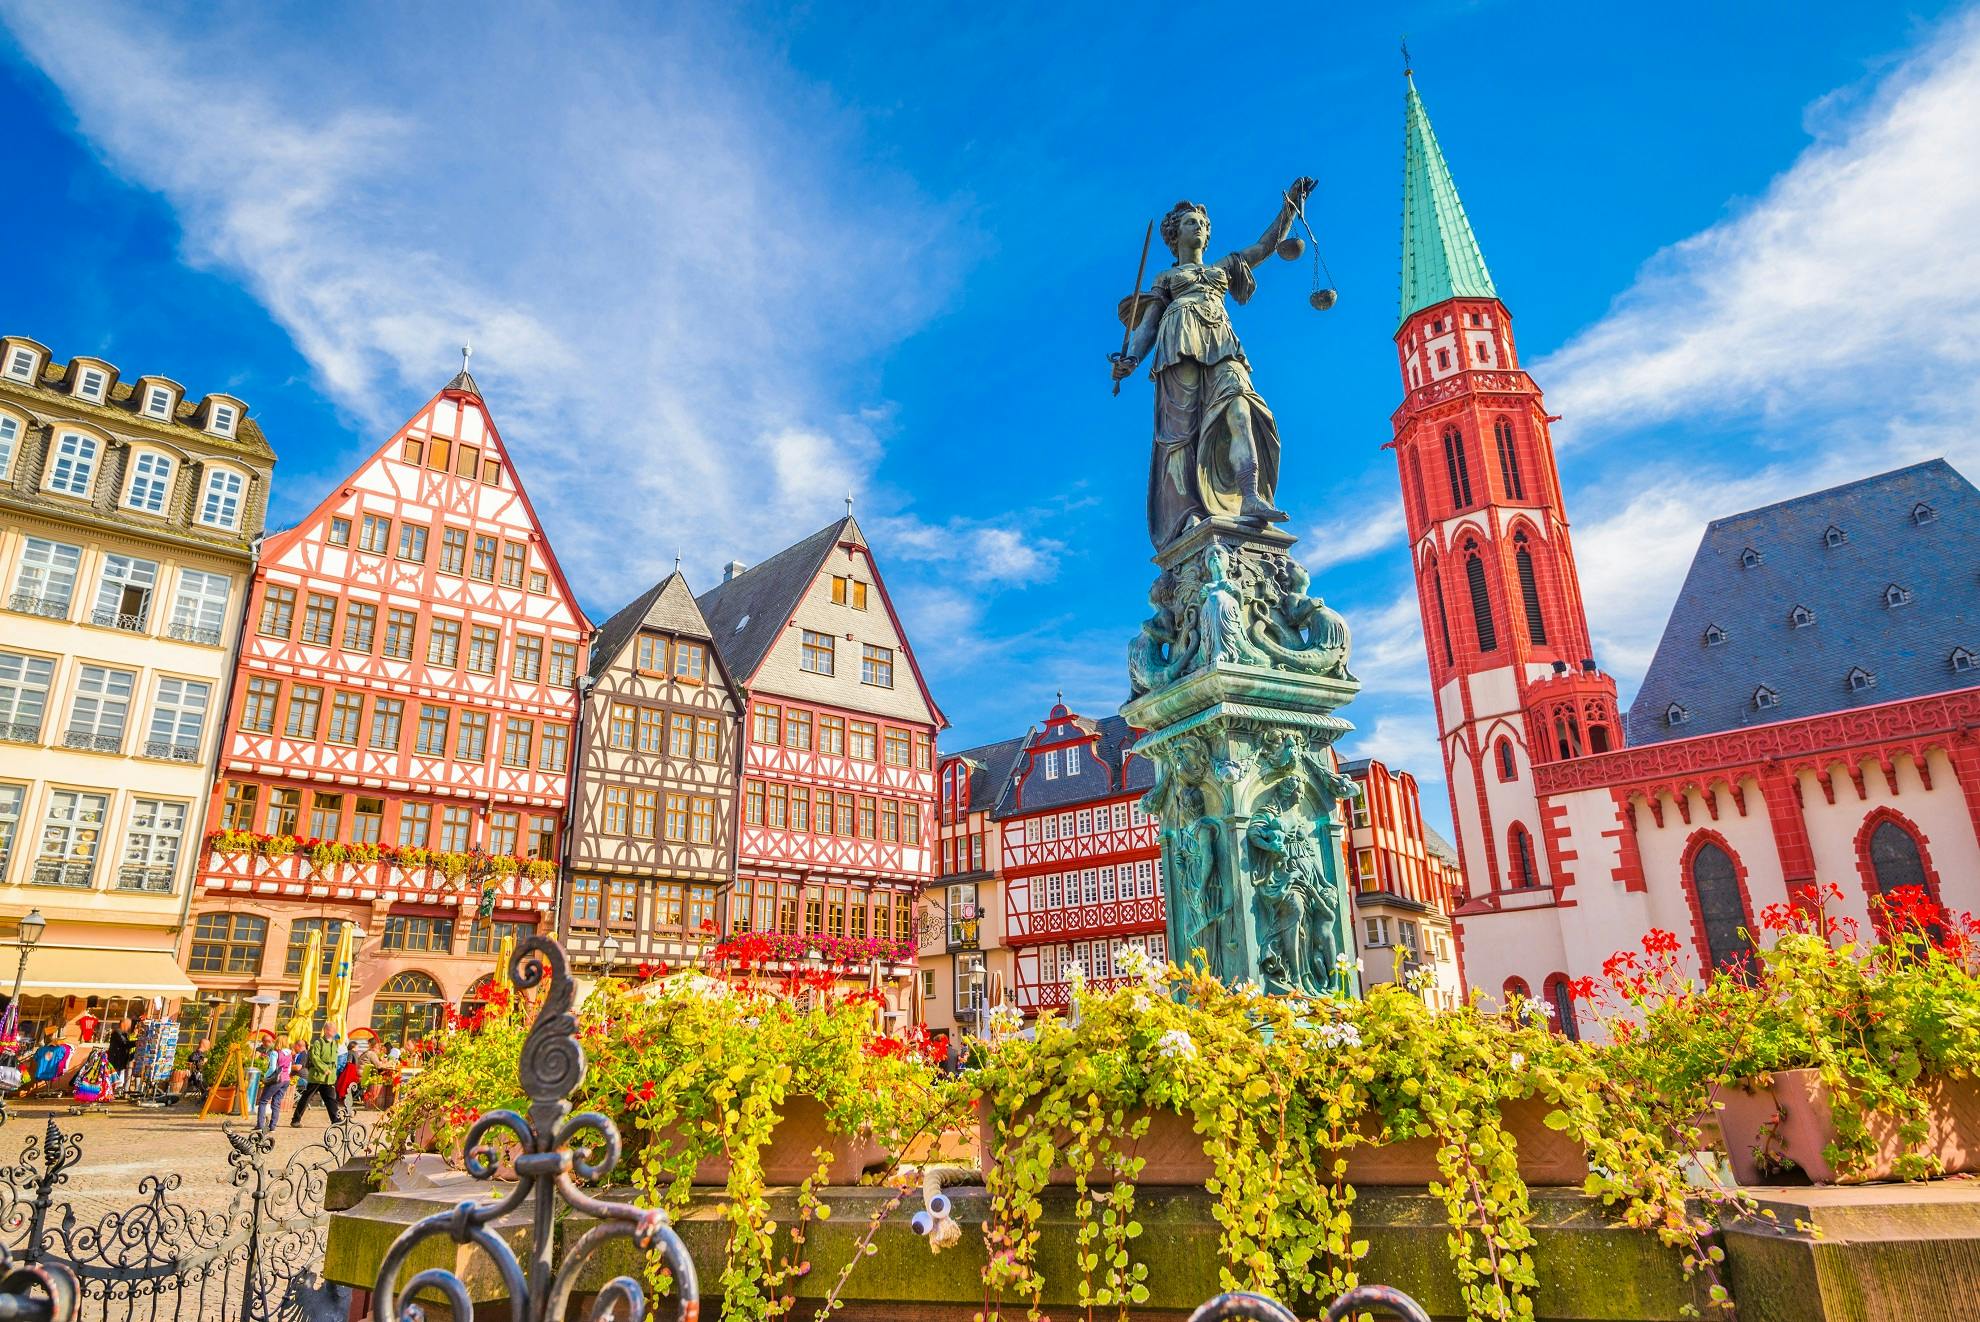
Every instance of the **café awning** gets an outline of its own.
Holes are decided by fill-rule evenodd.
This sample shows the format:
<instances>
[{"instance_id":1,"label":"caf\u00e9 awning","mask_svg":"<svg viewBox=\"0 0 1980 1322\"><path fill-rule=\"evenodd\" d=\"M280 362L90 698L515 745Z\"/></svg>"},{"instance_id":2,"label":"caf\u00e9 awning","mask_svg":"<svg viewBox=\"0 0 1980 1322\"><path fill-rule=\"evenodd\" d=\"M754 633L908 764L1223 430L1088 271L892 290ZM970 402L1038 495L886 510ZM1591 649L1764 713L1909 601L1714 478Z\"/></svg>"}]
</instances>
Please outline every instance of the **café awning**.
<instances>
[{"instance_id":1,"label":"caf\u00e9 awning","mask_svg":"<svg viewBox=\"0 0 1980 1322\"><path fill-rule=\"evenodd\" d=\"M198 991L181 970L171 952L163 950L109 949L40 945L29 952L20 991L25 995L191 997Z\"/></svg>"}]
</instances>

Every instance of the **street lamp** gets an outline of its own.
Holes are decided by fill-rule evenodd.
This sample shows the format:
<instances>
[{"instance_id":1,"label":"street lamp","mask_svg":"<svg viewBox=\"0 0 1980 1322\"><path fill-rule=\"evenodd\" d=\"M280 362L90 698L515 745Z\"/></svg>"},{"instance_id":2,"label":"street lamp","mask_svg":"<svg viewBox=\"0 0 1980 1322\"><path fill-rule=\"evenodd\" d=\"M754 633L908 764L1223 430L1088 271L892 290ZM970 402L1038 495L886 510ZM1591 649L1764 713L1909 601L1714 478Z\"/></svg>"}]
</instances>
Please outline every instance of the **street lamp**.
<instances>
[{"instance_id":1,"label":"street lamp","mask_svg":"<svg viewBox=\"0 0 1980 1322\"><path fill-rule=\"evenodd\" d=\"M29 955L41 939L46 927L46 920L38 909L34 909L18 921L17 942L19 953L16 977L9 1005L18 1005L24 978L25 968Z\"/></svg>"},{"instance_id":2,"label":"street lamp","mask_svg":"<svg viewBox=\"0 0 1980 1322\"><path fill-rule=\"evenodd\" d=\"M615 938L608 936L601 943L599 949L599 963L605 975L609 977L621 950L621 943Z\"/></svg>"}]
</instances>

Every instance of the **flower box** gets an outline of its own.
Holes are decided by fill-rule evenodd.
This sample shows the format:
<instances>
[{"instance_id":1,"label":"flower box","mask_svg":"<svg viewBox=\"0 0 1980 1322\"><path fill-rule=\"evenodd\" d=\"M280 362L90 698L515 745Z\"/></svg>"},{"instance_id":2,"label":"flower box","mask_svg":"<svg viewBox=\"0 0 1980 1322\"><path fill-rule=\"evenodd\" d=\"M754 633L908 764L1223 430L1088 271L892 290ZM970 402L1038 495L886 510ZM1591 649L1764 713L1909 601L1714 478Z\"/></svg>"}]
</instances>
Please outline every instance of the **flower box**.
<instances>
[{"instance_id":1,"label":"flower box","mask_svg":"<svg viewBox=\"0 0 1980 1322\"><path fill-rule=\"evenodd\" d=\"M1837 1137L1829 1089L1815 1068L1774 1071L1764 1083L1713 1087L1713 1098L1728 1157L1736 1178L1742 1185L1781 1184L1786 1161L1806 1179L1821 1184L1873 1182L1890 1179L1907 1151L1940 1158L1946 1175L1980 1170L1980 1078L1921 1077L1916 1090L1926 1104L1926 1133L1921 1143L1910 1149L1898 1138L1899 1119L1876 1111L1866 1116L1866 1129L1875 1150L1863 1168L1840 1174L1824 1154Z\"/></svg>"},{"instance_id":2,"label":"flower box","mask_svg":"<svg viewBox=\"0 0 1980 1322\"><path fill-rule=\"evenodd\" d=\"M864 1171L887 1162L889 1150L868 1135L840 1135L829 1128L826 1106L811 1096L788 1095L760 1156L765 1186L796 1186L817 1172L818 1161L814 1150L823 1147L833 1158L822 1184L839 1186L856 1185ZM727 1155L717 1154L698 1161L691 1183L702 1187L727 1185L732 1163ZM680 1131L670 1125L653 1132L648 1146L663 1145L671 1149L680 1145Z\"/></svg>"},{"instance_id":3,"label":"flower box","mask_svg":"<svg viewBox=\"0 0 1980 1322\"><path fill-rule=\"evenodd\" d=\"M1540 1098L1508 1100L1501 1105L1501 1122L1516 1144L1520 1177L1530 1186L1581 1186L1589 1174L1588 1160L1580 1144L1563 1132L1548 1127L1544 1121L1552 1107ZM1163 1109L1137 1111L1131 1120L1147 1114L1151 1123L1133 1153L1145 1162L1136 1187L1201 1187L1215 1175L1215 1166L1189 1116ZM1351 1186L1424 1186L1442 1178L1437 1163L1438 1142L1429 1136L1392 1142L1357 1144L1346 1150L1346 1180ZM993 1126L985 1116L980 1123L979 1152L986 1174L995 1166ZM1071 1169L1055 1166L1048 1178L1049 1185L1062 1186L1075 1183ZM1380 1132L1379 1122L1365 1117L1361 1133L1372 1136Z\"/></svg>"}]
</instances>

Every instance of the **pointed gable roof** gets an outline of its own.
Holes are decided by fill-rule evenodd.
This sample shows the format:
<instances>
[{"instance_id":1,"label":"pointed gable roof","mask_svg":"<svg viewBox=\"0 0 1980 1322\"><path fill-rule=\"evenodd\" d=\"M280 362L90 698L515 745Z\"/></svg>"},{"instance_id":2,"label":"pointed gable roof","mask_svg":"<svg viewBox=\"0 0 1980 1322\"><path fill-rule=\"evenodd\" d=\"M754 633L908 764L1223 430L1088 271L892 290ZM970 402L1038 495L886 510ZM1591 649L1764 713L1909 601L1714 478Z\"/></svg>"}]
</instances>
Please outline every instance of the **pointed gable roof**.
<instances>
[{"instance_id":1,"label":"pointed gable roof","mask_svg":"<svg viewBox=\"0 0 1980 1322\"><path fill-rule=\"evenodd\" d=\"M1412 77L1408 78L1406 101L1405 150L1400 318L1405 319L1417 311L1454 297L1497 297L1492 279Z\"/></svg>"},{"instance_id":2,"label":"pointed gable roof","mask_svg":"<svg viewBox=\"0 0 1980 1322\"><path fill-rule=\"evenodd\" d=\"M592 646L589 672L595 680L611 667L641 628L651 628L671 635L713 642L713 635L680 571L675 570L635 598L601 625ZM722 659L717 648L718 665Z\"/></svg>"},{"instance_id":3,"label":"pointed gable roof","mask_svg":"<svg viewBox=\"0 0 1980 1322\"><path fill-rule=\"evenodd\" d=\"M951 756L967 764L970 769L968 784L968 809L995 812L1011 786L1020 757L1033 735L1027 734L964 750Z\"/></svg>"},{"instance_id":4,"label":"pointed gable roof","mask_svg":"<svg viewBox=\"0 0 1980 1322\"><path fill-rule=\"evenodd\" d=\"M844 539L865 545L854 518L847 516L698 596L697 604L713 635L713 641L734 674L747 684L803 599L834 546Z\"/></svg>"},{"instance_id":5,"label":"pointed gable roof","mask_svg":"<svg viewBox=\"0 0 1980 1322\"><path fill-rule=\"evenodd\" d=\"M1980 647L1980 589L1971 552L1980 544L1980 491L1940 458L1714 521L1708 525L1626 721L1627 744L1635 746L1802 718L1971 687L1980 676L1961 669L1953 658L1957 649ZM1722 641L1708 643L1704 629L1713 621L1722 624ZM1852 670L1874 676L1874 684L1851 686ZM1892 583L1902 583L1906 596L1888 596ZM1832 527L1847 533L1841 542L1828 538ZM1771 698L1763 707L1756 697L1763 688Z\"/></svg>"}]
</instances>

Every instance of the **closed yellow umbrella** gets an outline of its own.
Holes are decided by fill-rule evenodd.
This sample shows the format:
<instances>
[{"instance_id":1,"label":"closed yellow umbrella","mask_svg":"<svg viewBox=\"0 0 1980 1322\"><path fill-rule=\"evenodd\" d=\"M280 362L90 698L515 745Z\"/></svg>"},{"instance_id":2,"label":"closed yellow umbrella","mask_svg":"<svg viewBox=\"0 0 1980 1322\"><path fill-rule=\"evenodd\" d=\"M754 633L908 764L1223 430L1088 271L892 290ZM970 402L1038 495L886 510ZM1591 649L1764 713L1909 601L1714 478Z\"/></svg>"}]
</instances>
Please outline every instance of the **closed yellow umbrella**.
<instances>
[{"instance_id":1,"label":"closed yellow umbrella","mask_svg":"<svg viewBox=\"0 0 1980 1322\"><path fill-rule=\"evenodd\" d=\"M309 933L294 1006L295 1013L286 1028L285 1037L290 1044L299 1046L307 1044L313 1035L313 1017L318 994L318 986L322 947L322 934L319 928Z\"/></svg>"},{"instance_id":2,"label":"closed yellow umbrella","mask_svg":"<svg viewBox=\"0 0 1980 1322\"><path fill-rule=\"evenodd\" d=\"M515 940L514 935L507 935L502 938L498 950L497 959L493 976L493 985L506 991L512 988L510 973L514 950Z\"/></svg>"},{"instance_id":3,"label":"closed yellow umbrella","mask_svg":"<svg viewBox=\"0 0 1980 1322\"><path fill-rule=\"evenodd\" d=\"M355 925L346 921L340 927L339 939L334 952L332 978L327 1000L326 1026L330 1033L340 1039L346 1036L354 958Z\"/></svg>"}]
</instances>

